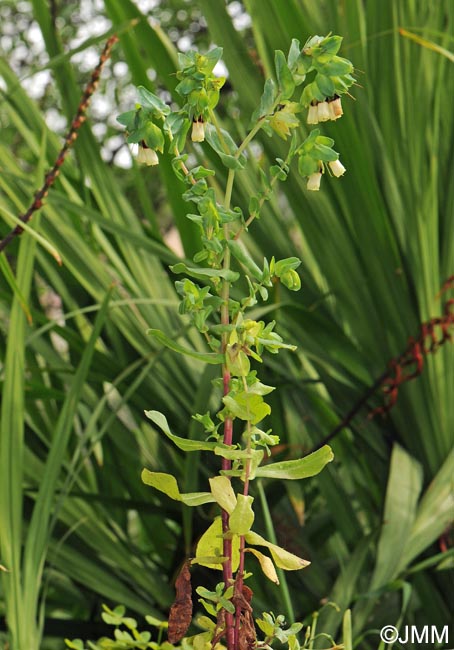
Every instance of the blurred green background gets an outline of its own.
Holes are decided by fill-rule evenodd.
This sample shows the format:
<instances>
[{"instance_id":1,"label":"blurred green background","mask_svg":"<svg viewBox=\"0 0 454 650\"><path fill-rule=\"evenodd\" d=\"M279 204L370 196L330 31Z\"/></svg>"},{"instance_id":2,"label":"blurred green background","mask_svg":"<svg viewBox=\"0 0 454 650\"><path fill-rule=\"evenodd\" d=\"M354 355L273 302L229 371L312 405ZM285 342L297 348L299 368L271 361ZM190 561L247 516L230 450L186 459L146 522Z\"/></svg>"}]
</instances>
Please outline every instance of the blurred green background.
<instances>
[{"instance_id":1,"label":"blurred green background","mask_svg":"<svg viewBox=\"0 0 454 650\"><path fill-rule=\"evenodd\" d=\"M322 130L333 137L348 174L337 182L324 178L321 193L308 193L297 173L291 173L250 233L248 243L255 258L301 256L303 289L298 295L276 289L266 319L275 319L285 339L298 345L297 352L266 361L263 380L277 387L268 424L281 438L281 459L305 454L327 436L419 330L420 323L440 315L449 294L437 295L444 281L454 273L454 118L454 2L425 0L243 0L100 0L11 2L0 1L0 235L12 227L8 215L23 213L53 162L105 39L115 30L120 36L89 112L90 117L33 227L60 252L62 267L26 233L9 246L0 267L0 375L2 396L0 440L0 564L9 571L0 571L0 647L18 650L63 648L63 637L99 636L101 603L123 603L136 617L151 613L164 619L172 601L174 576L213 514L208 506L185 512L177 504L140 484L141 467L175 473L185 491L199 488L216 469L204 456L186 461L143 417L144 408L163 411L178 436L203 435L190 415L218 407L210 386L214 370L158 347L145 333L152 326L203 350L203 342L177 313L177 299L168 265L181 256L190 258L198 247L196 226L184 218L187 210L167 155L155 172L135 166L114 116L135 105L134 85L143 84L170 102L175 101L176 50L222 45L228 78L220 108L222 124L239 140L260 97L265 77L271 75L274 49L287 51L292 39L333 32L345 37L341 53L354 61L358 83L340 121ZM332 442L336 459L321 475L289 489L272 481L264 482L257 531L261 531L268 508L279 543L313 562L306 570L290 575L282 588L254 575L256 613L271 610L301 620L329 600L340 608L324 607L318 628L335 635L345 609L352 606L355 646L366 650L379 648L378 629L387 624L447 625L453 617L454 346L448 343L426 357L422 374L402 387L396 404L386 418L368 419L369 410L383 403L383 395L376 393ZM283 144L262 134L256 144L257 160L238 176L233 201L245 210L259 176L259 166L283 153ZM216 169L219 184L226 175L212 151L206 146L193 148L190 157ZM193 582L211 579L199 572Z\"/></svg>"}]
</instances>

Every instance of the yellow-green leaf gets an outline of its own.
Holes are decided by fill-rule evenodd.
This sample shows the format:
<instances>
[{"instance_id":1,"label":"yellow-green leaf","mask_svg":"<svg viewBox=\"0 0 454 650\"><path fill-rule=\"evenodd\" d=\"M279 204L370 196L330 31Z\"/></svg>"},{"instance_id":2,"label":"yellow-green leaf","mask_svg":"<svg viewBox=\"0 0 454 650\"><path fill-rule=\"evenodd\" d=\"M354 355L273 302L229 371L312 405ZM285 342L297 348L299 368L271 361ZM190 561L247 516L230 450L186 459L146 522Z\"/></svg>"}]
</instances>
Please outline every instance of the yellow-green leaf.
<instances>
[{"instance_id":1,"label":"yellow-green leaf","mask_svg":"<svg viewBox=\"0 0 454 650\"><path fill-rule=\"evenodd\" d=\"M353 647L352 642L352 631L351 614L351 610L347 609L344 614L343 621L343 638L344 650L352 650Z\"/></svg>"},{"instance_id":2,"label":"yellow-green leaf","mask_svg":"<svg viewBox=\"0 0 454 650\"><path fill-rule=\"evenodd\" d=\"M228 558L227 556L201 556L191 559L191 564L197 565L197 564L208 567L213 568L220 568L216 565L226 562Z\"/></svg>"},{"instance_id":3,"label":"yellow-green leaf","mask_svg":"<svg viewBox=\"0 0 454 650\"><path fill-rule=\"evenodd\" d=\"M224 355L215 353L201 353L195 350L187 348L157 329L150 329L146 332L164 346L178 353L189 356L209 364L220 364L224 362Z\"/></svg>"},{"instance_id":4,"label":"yellow-green leaf","mask_svg":"<svg viewBox=\"0 0 454 650\"><path fill-rule=\"evenodd\" d=\"M166 417L158 411L155 410L145 411L146 417L153 421L177 447L183 451L188 452L192 451L213 450L219 444L215 442L200 441L184 438L171 434Z\"/></svg>"},{"instance_id":5,"label":"yellow-green leaf","mask_svg":"<svg viewBox=\"0 0 454 650\"><path fill-rule=\"evenodd\" d=\"M262 546L269 548L274 561L277 566L285 570L298 570L304 568L310 564L310 562L299 557L294 554L287 551L283 548L269 542L261 536L254 532L252 530L244 536L248 544Z\"/></svg>"},{"instance_id":6,"label":"yellow-green leaf","mask_svg":"<svg viewBox=\"0 0 454 650\"><path fill-rule=\"evenodd\" d=\"M245 551L252 553L258 560L260 564L262 570L266 577L276 584L279 584L279 581L276 570L272 561L269 557L264 555L259 551L253 548L246 548Z\"/></svg>"},{"instance_id":7,"label":"yellow-green leaf","mask_svg":"<svg viewBox=\"0 0 454 650\"><path fill-rule=\"evenodd\" d=\"M211 493L207 492L181 493L178 487L175 477L169 474L157 472L152 472L144 468L141 475L142 481L146 484L164 493L171 499L182 502L189 506L198 506L215 501Z\"/></svg>"},{"instance_id":8,"label":"yellow-green leaf","mask_svg":"<svg viewBox=\"0 0 454 650\"><path fill-rule=\"evenodd\" d=\"M258 468L256 471L256 477L262 477L273 478L283 480L297 480L307 478L318 474L325 466L325 465L333 460L334 454L329 446L325 445L320 449L301 459L268 464Z\"/></svg>"},{"instance_id":9,"label":"yellow-green leaf","mask_svg":"<svg viewBox=\"0 0 454 650\"><path fill-rule=\"evenodd\" d=\"M221 563L216 564L205 562L205 558L223 558L223 541L222 522L221 517L216 517L214 521L201 537L196 548L196 561L203 566L220 570L223 568ZM239 563L239 536L233 536L232 541L232 566L233 572L237 570Z\"/></svg>"},{"instance_id":10,"label":"yellow-green leaf","mask_svg":"<svg viewBox=\"0 0 454 650\"><path fill-rule=\"evenodd\" d=\"M237 504L237 500L229 479L225 476L217 476L209 479L211 492L215 500L221 508L231 514Z\"/></svg>"},{"instance_id":11,"label":"yellow-green leaf","mask_svg":"<svg viewBox=\"0 0 454 650\"><path fill-rule=\"evenodd\" d=\"M229 518L229 528L232 533L242 536L249 532L254 521L255 516L252 509L253 497L248 495L237 494L237 502L235 507Z\"/></svg>"},{"instance_id":12,"label":"yellow-green leaf","mask_svg":"<svg viewBox=\"0 0 454 650\"><path fill-rule=\"evenodd\" d=\"M192 644L193 650L210 650L211 646L211 640L213 636L213 631L206 631L208 632L203 632L196 635L192 637Z\"/></svg>"}]
</instances>

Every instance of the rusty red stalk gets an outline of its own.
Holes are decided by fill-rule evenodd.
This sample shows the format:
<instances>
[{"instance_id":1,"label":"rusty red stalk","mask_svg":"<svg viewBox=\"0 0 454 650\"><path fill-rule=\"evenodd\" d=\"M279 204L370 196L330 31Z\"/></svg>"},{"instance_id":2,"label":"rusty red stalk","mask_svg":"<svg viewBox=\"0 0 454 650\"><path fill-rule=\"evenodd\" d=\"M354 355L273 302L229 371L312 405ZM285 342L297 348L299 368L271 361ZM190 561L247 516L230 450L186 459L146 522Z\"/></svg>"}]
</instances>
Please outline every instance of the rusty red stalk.
<instances>
[{"instance_id":1,"label":"rusty red stalk","mask_svg":"<svg viewBox=\"0 0 454 650\"><path fill-rule=\"evenodd\" d=\"M341 431L348 426L354 417L380 387L385 395L385 404L370 411L369 420L379 414L384 415L393 407L397 400L399 388L402 384L419 376L423 370L425 357L429 354L436 352L438 348L447 342L454 340L454 299L448 299L444 306L442 315L421 324L418 338L409 337L407 346L402 354L390 360L387 370L369 387L336 427L321 441L311 449L311 453L329 442ZM438 296L447 291L454 288L454 276L450 276L443 284Z\"/></svg>"},{"instance_id":2,"label":"rusty red stalk","mask_svg":"<svg viewBox=\"0 0 454 650\"><path fill-rule=\"evenodd\" d=\"M223 564L223 572L224 588L226 589L233 583L232 550L232 541L227 534L229 530L229 517L228 512L222 509L222 513L223 547L223 555L227 558ZM229 612L225 610L226 641L228 650L234 650L234 616ZM229 284L226 280L223 287L223 293L224 303L221 309L221 321L223 325L228 325L230 320L228 307L229 293ZM225 417L224 424L223 441L225 445L232 446L233 438L233 422L231 417ZM222 367L223 385L223 395L226 396L230 391L231 377L230 372L225 362ZM222 457L221 469L227 471L231 469L231 460ZM224 333L222 343L222 350L225 355L227 346L227 337Z\"/></svg>"},{"instance_id":3,"label":"rusty red stalk","mask_svg":"<svg viewBox=\"0 0 454 650\"><path fill-rule=\"evenodd\" d=\"M71 123L70 129L65 137L63 145L52 167L47 173L42 187L35 193L33 201L25 213L19 216L20 221L24 223L28 223L35 212L41 208L50 188L54 183L60 172L60 170L68 153L78 136L79 130L86 119L86 112L93 94L98 86L100 75L104 65L110 56L112 48L119 38L114 34L108 39L100 56L98 64L94 70L82 96L75 115ZM11 241L22 233L24 229L19 224L0 241L0 252L4 250Z\"/></svg>"}]
</instances>

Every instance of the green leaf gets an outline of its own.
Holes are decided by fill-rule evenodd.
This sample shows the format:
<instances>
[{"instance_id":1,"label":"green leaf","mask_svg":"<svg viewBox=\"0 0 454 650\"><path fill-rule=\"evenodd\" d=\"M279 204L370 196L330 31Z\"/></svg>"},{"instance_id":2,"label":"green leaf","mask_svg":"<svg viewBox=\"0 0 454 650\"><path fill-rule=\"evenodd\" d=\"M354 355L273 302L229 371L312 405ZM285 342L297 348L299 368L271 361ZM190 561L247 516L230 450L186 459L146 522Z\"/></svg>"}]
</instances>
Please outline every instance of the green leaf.
<instances>
[{"instance_id":1,"label":"green leaf","mask_svg":"<svg viewBox=\"0 0 454 650\"><path fill-rule=\"evenodd\" d=\"M343 40L343 36L335 35L325 37L319 47L322 53L321 56L325 56L327 55L331 56L336 55L340 48Z\"/></svg>"},{"instance_id":2,"label":"green leaf","mask_svg":"<svg viewBox=\"0 0 454 650\"><path fill-rule=\"evenodd\" d=\"M160 629L162 628L166 629L168 626L168 621L159 619L153 616L149 615L147 615L146 617L145 615L145 620L151 625Z\"/></svg>"},{"instance_id":3,"label":"green leaf","mask_svg":"<svg viewBox=\"0 0 454 650\"><path fill-rule=\"evenodd\" d=\"M265 613L263 619L256 619L256 622L259 628L264 634L267 637L274 637L275 627L269 619L269 615Z\"/></svg>"},{"instance_id":4,"label":"green leaf","mask_svg":"<svg viewBox=\"0 0 454 650\"><path fill-rule=\"evenodd\" d=\"M224 360L224 355L213 353L200 353L194 350L186 348L175 341L175 340L168 337L161 331L156 329L150 329L146 331L149 334L160 343L166 347L174 351L191 357L209 364L222 364Z\"/></svg>"},{"instance_id":5,"label":"green leaf","mask_svg":"<svg viewBox=\"0 0 454 650\"><path fill-rule=\"evenodd\" d=\"M271 559L267 556L266 556L256 549L252 548L247 548L244 550L251 553L258 559L261 568L265 576L273 582L279 586L279 581L275 567Z\"/></svg>"},{"instance_id":6,"label":"green leaf","mask_svg":"<svg viewBox=\"0 0 454 650\"><path fill-rule=\"evenodd\" d=\"M320 93L326 97L332 97L335 93L335 86L331 78L325 75L318 73L314 81L320 91Z\"/></svg>"},{"instance_id":7,"label":"green leaf","mask_svg":"<svg viewBox=\"0 0 454 650\"><path fill-rule=\"evenodd\" d=\"M415 518L405 545L398 570L403 570L410 562L440 537L452 521L452 514L454 510L454 492L453 487L454 465L454 451L451 451L428 487L418 505Z\"/></svg>"},{"instance_id":8,"label":"green leaf","mask_svg":"<svg viewBox=\"0 0 454 650\"><path fill-rule=\"evenodd\" d=\"M325 97L320 91L317 85L313 82L312 82L305 85L300 98L300 104L304 107L308 107L315 98L318 101L324 101Z\"/></svg>"},{"instance_id":9,"label":"green leaf","mask_svg":"<svg viewBox=\"0 0 454 650\"><path fill-rule=\"evenodd\" d=\"M299 40L292 38L291 45L289 50L288 59L288 65L291 70L296 65L301 52L301 48Z\"/></svg>"},{"instance_id":10,"label":"green leaf","mask_svg":"<svg viewBox=\"0 0 454 650\"><path fill-rule=\"evenodd\" d=\"M271 407L263 401L262 397L259 395L250 394L245 392L240 392L234 398L227 394L223 399L224 403L232 416L248 421L255 425L271 413Z\"/></svg>"},{"instance_id":11,"label":"green leaf","mask_svg":"<svg viewBox=\"0 0 454 650\"><path fill-rule=\"evenodd\" d=\"M165 104L162 100L143 86L139 86L137 89L140 101L140 102L144 107L152 109L158 113L163 116L170 114L170 107Z\"/></svg>"},{"instance_id":12,"label":"green leaf","mask_svg":"<svg viewBox=\"0 0 454 650\"><path fill-rule=\"evenodd\" d=\"M18 285L7 258L5 255L0 254L0 269L9 285L13 291L23 310L29 324L33 323L32 322L32 318L30 310L24 295L22 293Z\"/></svg>"},{"instance_id":13,"label":"green leaf","mask_svg":"<svg viewBox=\"0 0 454 650\"><path fill-rule=\"evenodd\" d=\"M221 58L223 53L223 47L215 47L205 54L203 55L204 63L202 68L203 72L207 74L212 72L215 66Z\"/></svg>"},{"instance_id":14,"label":"green leaf","mask_svg":"<svg viewBox=\"0 0 454 650\"><path fill-rule=\"evenodd\" d=\"M258 468L256 472L256 477L264 477L282 480L297 480L307 478L318 474L325 466L325 465L333 460L334 454L329 446L325 445L320 449L301 459L271 463Z\"/></svg>"},{"instance_id":15,"label":"green leaf","mask_svg":"<svg viewBox=\"0 0 454 650\"><path fill-rule=\"evenodd\" d=\"M255 122L259 119L269 115L273 112L274 107L277 93L275 83L270 77L265 83L263 93L260 100L260 104L258 108L254 113L252 117L251 122Z\"/></svg>"},{"instance_id":16,"label":"green leaf","mask_svg":"<svg viewBox=\"0 0 454 650\"><path fill-rule=\"evenodd\" d=\"M214 502L214 498L211 493L207 492L186 493L186 494L180 492L177 482L174 476L169 474L157 472L153 472L144 468L141 474L142 482L166 494L171 499L182 502L186 505L191 506L198 506Z\"/></svg>"},{"instance_id":17,"label":"green leaf","mask_svg":"<svg viewBox=\"0 0 454 650\"><path fill-rule=\"evenodd\" d=\"M339 154L329 147L316 143L313 149L313 152L316 152L320 160L324 162L329 162L337 160L339 158Z\"/></svg>"},{"instance_id":18,"label":"green leaf","mask_svg":"<svg viewBox=\"0 0 454 650\"><path fill-rule=\"evenodd\" d=\"M299 570L308 566L310 562L299 557L268 541L258 534L250 530L245 536L246 542L254 546L264 546L269 549L276 565L285 570Z\"/></svg>"},{"instance_id":19,"label":"green leaf","mask_svg":"<svg viewBox=\"0 0 454 650\"><path fill-rule=\"evenodd\" d=\"M218 447L220 443L207 441L201 441L179 437L171 433L166 417L161 413L155 410L145 411L146 417L156 424L175 445L184 452L199 451L205 451L203 450L211 451Z\"/></svg>"},{"instance_id":20,"label":"green leaf","mask_svg":"<svg viewBox=\"0 0 454 650\"><path fill-rule=\"evenodd\" d=\"M341 57L335 56L332 60L323 65L319 70L325 75L330 76L342 76L351 74L353 71L353 67L352 63L348 60Z\"/></svg>"},{"instance_id":21,"label":"green leaf","mask_svg":"<svg viewBox=\"0 0 454 650\"><path fill-rule=\"evenodd\" d=\"M243 169L246 163L246 157L242 154L238 156L238 148L237 146L228 132L222 129L219 132L211 123L206 124L205 138L208 143L219 156L224 165L229 169L238 170Z\"/></svg>"},{"instance_id":22,"label":"green leaf","mask_svg":"<svg viewBox=\"0 0 454 650\"><path fill-rule=\"evenodd\" d=\"M263 450L253 449L237 449L230 446L220 446L218 445L215 449L215 454L224 458L231 460L244 460L257 458L259 463L262 459L264 454Z\"/></svg>"},{"instance_id":23,"label":"green leaf","mask_svg":"<svg viewBox=\"0 0 454 650\"><path fill-rule=\"evenodd\" d=\"M230 532L241 536L249 532L253 524L255 516L252 508L252 504L255 499L249 495L237 494L237 503L229 518L229 528Z\"/></svg>"},{"instance_id":24,"label":"green leaf","mask_svg":"<svg viewBox=\"0 0 454 650\"><path fill-rule=\"evenodd\" d=\"M230 515L237 504L237 500L230 481L226 476L217 476L209 479L210 486L212 495L219 506L223 509Z\"/></svg>"},{"instance_id":25,"label":"green leaf","mask_svg":"<svg viewBox=\"0 0 454 650\"><path fill-rule=\"evenodd\" d=\"M295 89L295 85L292 74L286 61L284 54L281 50L276 50L275 55L275 66L280 98L284 100L290 99Z\"/></svg>"},{"instance_id":26,"label":"green leaf","mask_svg":"<svg viewBox=\"0 0 454 650\"><path fill-rule=\"evenodd\" d=\"M127 131L132 131L137 128L138 118L138 110L132 110L123 113L117 116L116 120L121 124L126 127Z\"/></svg>"},{"instance_id":27,"label":"green leaf","mask_svg":"<svg viewBox=\"0 0 454 650\"><path fill-rule=\"evenodd\" d=\"M344 650L353 650L352 635L351 609L347 609L344 614L342 626L343 634L342 638L344 646Z\"/></svg>"},{"instance_id":28,"label":"green leaf","mask_svg":"<svg viewBox=\"0 0 454 650\"><path fill-rule=\"evenodd\" d=\"M211 568L219 569L221 565L219 564L225 562L229 558L226 556L210 556L199 555L199 556L191 559L191 564L197 564ZM215 610L208 607L206 607L206 603L203 603L208 612L215 616Z\"/></svg>"},{"instance_id":29,"label":"green leaf","mask_svg":"<svg viewBox=\"0 0 454 650\"><path fill-rule=\"evenodd\" d=\"M377 589L396 577L401 558L403 552L415 519L417 504L422 486L423 477L421 465L405 450L397 444L393 448L390 471L387 487L382 529L378 545L376 565L372 582L371 589Z\"/></svg>"},{"instance_id":30,"label":"green leaf","mask_svg":"<svg viewBox=\"0 0 454 650\"><path fill-rule=\"evenodd\" d=\"M229 240L227 243L230 250L232 254L251 274L254 278L260 281L263 277L263 273L261 269L256 264L243 244L235 240Z\"/></svg>"},{"instance_id":31,"label":"green leaf","mask_svg":"<svg viewBox=\"0 0 454 650\"><path fill-rule=\"evenodd\" d=\"M85 646L83 641L80 639L68 640L70 639L65 639L65 642L68 648L72 650L85 650Z\"/></svg>"},{"instance_id":32,"label":"green leaf","mask_svg":"<svg viewBox=\"0 0 454 650\"><path fill-rule=\"evenodd\" d=\"M188 267L184 262L180 262L170 267L171 271L177 274L183 273L196 278L205 280L212 277L222 278L229 282L235 282L239 277L239 273L228 269L219 269L192 267Z\"/></svg>"},{"instance_id":33,"label":"green leaf","mask_svg":"<svg viewBox=\"0 0 454 650\"><path fill-rule=\"evenodd\" d=\"M6 221L14 227L19 227L35 240L54 257L58 264L62 265L62 259L60 254L54 246L33 227L30 224L23 221L17 216L1 206L0 207L0 213Z\"/></svg>"},{"instance_id":34,"label":"green leaf","mask_svg":"<svg viewBox=\"0 0 454 650\"><path fill-rule=\"evenodd\" d=\"M196 560L198 564L219 570L222 570L223 567L221 563L205 562L203 558L219 558L223 557L223 543L222 522L221 517L217 517L201 537L196 548ZM232 541L232 570L236 571L239 564L239 536L233 536Z\"/></svg>"},{"instance_id":35,"label":"green leaf","mask_svg":"<svg viewBox=\"0 0 454 650\"><path fill-rule=\"evenodd\" d=\"M291 257L282 259L274 263L274 269L273 273L278 277L289 270L294 270L298 268L301 264L301 260L296 257Z\"/></svg>"}]
</instances>

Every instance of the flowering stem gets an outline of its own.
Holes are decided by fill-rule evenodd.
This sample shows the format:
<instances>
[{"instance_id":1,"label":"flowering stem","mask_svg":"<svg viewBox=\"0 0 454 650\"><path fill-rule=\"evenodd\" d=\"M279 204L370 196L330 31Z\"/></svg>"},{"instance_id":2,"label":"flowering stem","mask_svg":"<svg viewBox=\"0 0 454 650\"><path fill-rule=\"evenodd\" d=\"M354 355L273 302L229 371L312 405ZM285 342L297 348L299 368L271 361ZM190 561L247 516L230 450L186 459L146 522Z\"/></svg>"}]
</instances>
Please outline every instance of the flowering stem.
<instances>
[{"instance_id":1,"label":"flowering stem","mask_svg":"<svg viewBox=\"0 0 454 650\"><path fill-rule=\"evenodd\" d=\"M248 218L235 235L234 239L237 240L245 230L247 230L250 225L260 212L260 210L264 204L269 198L272 194L276 183L278 179L278 175L274 175L271 179L267 188L263 192L261 197L258 203L258 210L250 214ZM294 154L291 155L289 152L285 160L285 165L289 165L292 159Z\"/></svg>"},{"instance_id":2,"label":"flowering stem","mask_svg":"<svg viewBox=\"0 0 454 650\"><path fill-rule=\"evenodd\" d=\"M262 127L265 121L266 116L261 116L258 120L256 124L245 138L239 147L235 154L235 158L239 158L240 156L258 132Z\"/></svg>"},{"instance_id":3,"label":"flowering stem","mask_svg":"<svg viewBox=\"0 0 454 650\"><path fill-rule=\"evenodd\" d=\"M223 554L227 559L223 565L223 575L224 583L226 590L233 582L232 553L232 540L228 538L227 534L229 530L229 516L226 510L222 510ZM228 650L238 650L241 615L241 605L239 600L236 606L235 617L225 610L226 641ZM228 326L230 322L229 310L230 282L224 278L221 293L222 300L221 313L221 325ZM239 158L257 133L262 128L266 115L259 118L257 122L241 143L235 154L235 158ZM240 536L240 556L235 589L238 593L242 593L244 569L245 547L245 536ZM230 209L235 174L235 170L229 169L226 185L224 200L224 206L226 210ZM233 422L231 417L226 417L224 421L223 441L225 445L231 446L233 441ZM226 396L231 390L231 378L228 366L224 363L222 368L223 384L223 395ZM243 495L248 496L249 486L250 462L248 459L245 468L245 477ZM229 247L225 245L223 263L223 270L230 270L231 256ZM228 330L222 334L222 351L225 355L228 343ZM221 464L222 470L227 471L231 469L231 461L224 457ZM247 419L247 449L251 450L250 423ZM227 243L230 238L230 229L228 224L224 224L224 237ZM222 135L213 112L212 119L221 141L223 144ZM242 378L246 394L248 389L246 379Z\"/></svg>"},{"instance_id":4,"label":"flowering stem","mask_svg":"<svg viewBox=\"0 0 454 650\"><path fill-rule=\"evenodd\" d=\"M229 587L233 580L232 557L232 540L226 537L229 529L229 516L226 510L222 510L222 527L224 536L223 541L223 555L228 558L223 565L223 574L225 589ZM221 321L222 325L228 325L230 321L229 310L230 282L224 278L221 295L223 300L221 308ZM234 650L235 646L234 635L234 622L233 615L229 612L225 610L226 638L227 646L228 650ZM226 187L224 202L224 208L229 209L231 200L234 178L235 174L234 170L229 170ZM225 445L232 445L233 437L233 422L231 417L227 417L224 422L224 432L223 441ZM223 383L223 395L226 396L230 391L230 372L225 362L222 367ZM230 250L227 245L224 252L223 269L229 270L231 261L230 254ZM224 332L222 336L222 351L225 355L228 342L228 333ZM221 466L224 471L231 470L231 461L223 457ZM229 231L228 224L224 224L224 237L227 242L230 236Z\"/></svg>"}]
</instances>

